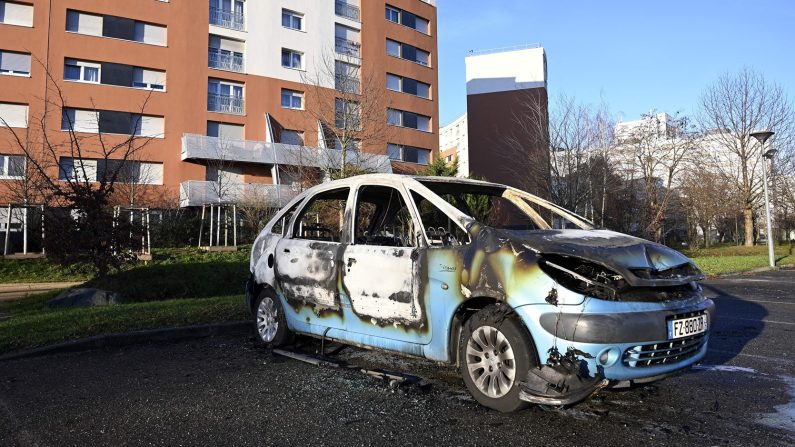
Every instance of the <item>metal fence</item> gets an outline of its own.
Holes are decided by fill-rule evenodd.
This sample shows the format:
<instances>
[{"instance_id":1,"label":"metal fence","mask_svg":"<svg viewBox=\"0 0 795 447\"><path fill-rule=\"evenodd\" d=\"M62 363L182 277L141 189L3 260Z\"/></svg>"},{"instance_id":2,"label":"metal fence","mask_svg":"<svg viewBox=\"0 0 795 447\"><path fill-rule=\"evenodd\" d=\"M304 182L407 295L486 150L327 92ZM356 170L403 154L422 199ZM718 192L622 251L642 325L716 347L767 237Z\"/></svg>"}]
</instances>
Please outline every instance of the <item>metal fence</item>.
<instances>
[{"instance_id":1,"label":"metal fence","mask_svg":"<svg viewBox=\"0 0 795 447\"><path fill-rule=\"evenodd\" d=\"M208 93L208 111L236 114L242 115L244 112L244 99L241 97Z\"/></svg>"},{"instance_id":2,"label":"metal fence","mask_svg":"<svg viewBox=\"0 0 795 447\"><path fill-rule=\"evenodd\" d=\"M344 1L337 0L335 3L335 14L339 16L348 18L356 21L360 21L360 10L358 6L352 5Z\"/></svg>"},{"instance_id":3,"label":"metal fence","mask_svg":"<svg viewBox=\"0 0 795 447\"><path fill-rule=\"evenodd\" d=\"M244 72L244 61L243 56L239 56L234 54L223 54L219 49L210 47L208 50L208 64L210 68L215 68L237 72Z\"/></svg>"},{"instance_id":4,"label":"metal fence","mask_svg":"<svg viewBox=\"0 0 795 447\"><path fill-rule=\"evenodd\" d=\"M335 50L337 53L346 55L354 57L360 57L360 50L361 44L344 38L336 37L335 40Z\"/></svg>"},{"instance_id":5,"label":"metal fence","mask_svg":"<svg viewBox=\"0 0 795 447\"><path fill-rule=\"evenodd\" d=\"M226 10L214 7L210 7L209 16L210 24L236 30L245 30L245 19L244 14L233 12L235 11Z\"/></svg>"}]
</instances>

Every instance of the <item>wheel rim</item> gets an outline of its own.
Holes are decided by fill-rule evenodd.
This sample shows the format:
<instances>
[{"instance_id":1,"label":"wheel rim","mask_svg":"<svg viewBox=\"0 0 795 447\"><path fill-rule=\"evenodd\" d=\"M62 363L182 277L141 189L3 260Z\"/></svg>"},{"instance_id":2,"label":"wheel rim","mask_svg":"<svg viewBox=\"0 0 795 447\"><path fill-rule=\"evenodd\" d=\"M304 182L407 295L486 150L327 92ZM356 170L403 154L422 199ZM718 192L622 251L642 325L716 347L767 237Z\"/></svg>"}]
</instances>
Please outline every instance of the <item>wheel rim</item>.
<instances>
[{"instance_id":1,"label":"wheel rim","mask_svg":"<svg viewBox=\"0 0 795 447\"><path fill-rule=\"evenodd\" d=\"M466 361L469 374L474 384L482 393L491 398L500 398L509 392L514 384L516 368L513 349L504 334L494 327L488 326L481 326L474 331L468 340L466 354Z\"/></svg>"},{"instance_id":2,"label":"wheel rim","mask_svg":"<svg viewBox=\"0 0 795 447\"><path fill-rule=\"evenodd\" d=\"M271 342L275 337L279 326L278 317L278 311L272 298L266 297L261 300L257 310L257 330L262 340L266 342Z\"/></svg>"}]
</instances>

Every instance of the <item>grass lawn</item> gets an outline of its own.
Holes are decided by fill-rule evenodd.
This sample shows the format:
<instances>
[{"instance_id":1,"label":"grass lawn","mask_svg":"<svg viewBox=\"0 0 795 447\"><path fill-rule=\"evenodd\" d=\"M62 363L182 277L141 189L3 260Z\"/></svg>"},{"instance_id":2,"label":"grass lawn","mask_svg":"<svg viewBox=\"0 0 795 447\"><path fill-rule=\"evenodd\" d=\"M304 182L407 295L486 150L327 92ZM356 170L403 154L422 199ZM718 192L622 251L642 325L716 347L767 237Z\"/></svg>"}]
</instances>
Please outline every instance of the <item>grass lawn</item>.
<instances>
[{"instance_id":1,"label":"grass lawn","mask_svg":"<svg viewBox=\"0 0 795 447\"><path fill-rule=\"evenodd\" d=\"M768 253L766 245L748 247L731 245L714 247L707 249L696 249L683 252L692 259L705 274L709 276L730 273L740 272L768 266ZM795 246L788 244L786 245L777 245L775 249L776 265L795 264Z\"/></svg>"},{"instance_id":2,"label":"grass lawn","mask_svg":"<svg viewBox=\"0 0 795 447\"><path fill-rule=\"evenodd\" d=\"M237 321L248 318L243 301L243 288L248 275L248 249L232 252L205 252L192 248L154 250L152 263L136 265L101 279L89 279L84 286L119 292L124 296L124 305L67 309L51 309L45 305L57 292L35 295L24 299L0 303L0 353L34 347L101 334L127 332L136 330L219 322ZM81 269L61 271L44 260L3 261L0 273L3 282L85 280L89 276L77 274Z\"/></svg>"}]
</instances>

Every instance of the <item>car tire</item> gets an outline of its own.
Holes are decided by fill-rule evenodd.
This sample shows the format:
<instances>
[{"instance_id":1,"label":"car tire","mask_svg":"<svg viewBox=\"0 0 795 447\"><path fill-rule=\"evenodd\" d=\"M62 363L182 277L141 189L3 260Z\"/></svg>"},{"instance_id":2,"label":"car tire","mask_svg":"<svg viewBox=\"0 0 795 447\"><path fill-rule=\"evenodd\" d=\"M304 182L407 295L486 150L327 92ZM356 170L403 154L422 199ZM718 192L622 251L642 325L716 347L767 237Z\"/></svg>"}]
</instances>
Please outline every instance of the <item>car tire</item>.
<instances>
[{"instance_id":1,"label":"car tire","mask_svg":"<svg viewBox=\"0 0 795 447\"><path fill-rule=\"evenodd\" d=\"M279 298L265 289L260 295L255 303L254 309L254 326L257 339L260 344L269 349L275 348L281 346L291 343L293 339L293 334L288 328L285 314Z\"/></svg>"},{"instance_id":2,"label":"car tire","mask_svg":"<svg viewBox=\"0 0 795 447\"><path fill-rule=\"evenodd\" d=\"M518 384L527 374L530 368L537 365L537 358L531 337L518 317L505 305L490 305L471 316L464 324L458 347L459 369L466 386L474 398L482 405L503 412L517 411L529 407L528 403L519 399L520 391Z\"/></svg>"}]
</instances>

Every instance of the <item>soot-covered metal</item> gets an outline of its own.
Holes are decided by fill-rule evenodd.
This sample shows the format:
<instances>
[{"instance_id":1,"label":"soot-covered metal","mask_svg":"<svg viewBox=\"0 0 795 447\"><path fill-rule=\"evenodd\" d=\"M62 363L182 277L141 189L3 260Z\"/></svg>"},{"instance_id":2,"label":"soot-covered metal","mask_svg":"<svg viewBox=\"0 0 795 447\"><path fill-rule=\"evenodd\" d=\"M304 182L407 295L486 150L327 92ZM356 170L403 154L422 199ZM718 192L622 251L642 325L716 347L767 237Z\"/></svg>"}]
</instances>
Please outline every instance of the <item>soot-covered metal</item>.
<instances>
[{"instance_id":1,"label":"soot-covered metal","mask_svg":"<svg viewBox=\"0 0 795 447\"><path fill-rule=\"evenodd\" d=\"M478 400L487 404L514 395L527 402L566 406L586 398L609 384L668 374L690 366L705 354L707 346L686 360L639 369L622 362L622 355L640 344L670 341L670 322L682 315L704 315L708 330L715 309L712 301L705 299L697 282L703 276L688 258L667 247L611 231L594 229L588 221L534 196L500 185L457 179L418 178L390 175L366 175L322 185L300 195L269 223L254 243L251 262L252 279L246 294L252 311L260 293L272 293L282 301L289 330L357 345L386 349L464 365L471 360L470 373L477 375L490 363L472 352L458 354L472 329L467 319L495 304L507 305L508 317L519 323L523 334L507 338L509 348L529 352L527 366L495 350L503 361L494 363L494 368L516 368L494 377L488 396ZM513 203L534 221L531 229L502 228L479 221L439 195L451 190L476 191L481 188ZM405 204L404 219L373 234L376 221L365 236L355 237L361 216L357 192L371 185L393 189ZM343 187L350 191L342 213L313 215L312 231L338 219L339 233L323 237L298 237L308 203L328 191L340 191ZM573 229L551 229L538 210L557 214L573 224ZM394 246L372 245L361 241L388 241ZM493 390L510 381L504 396ZM500 334L502 320L490 322ZM284 223L286 209L291 211L291 222ZM372 221L386 219L376 210Z\"/></svg>"}]
</instances>

